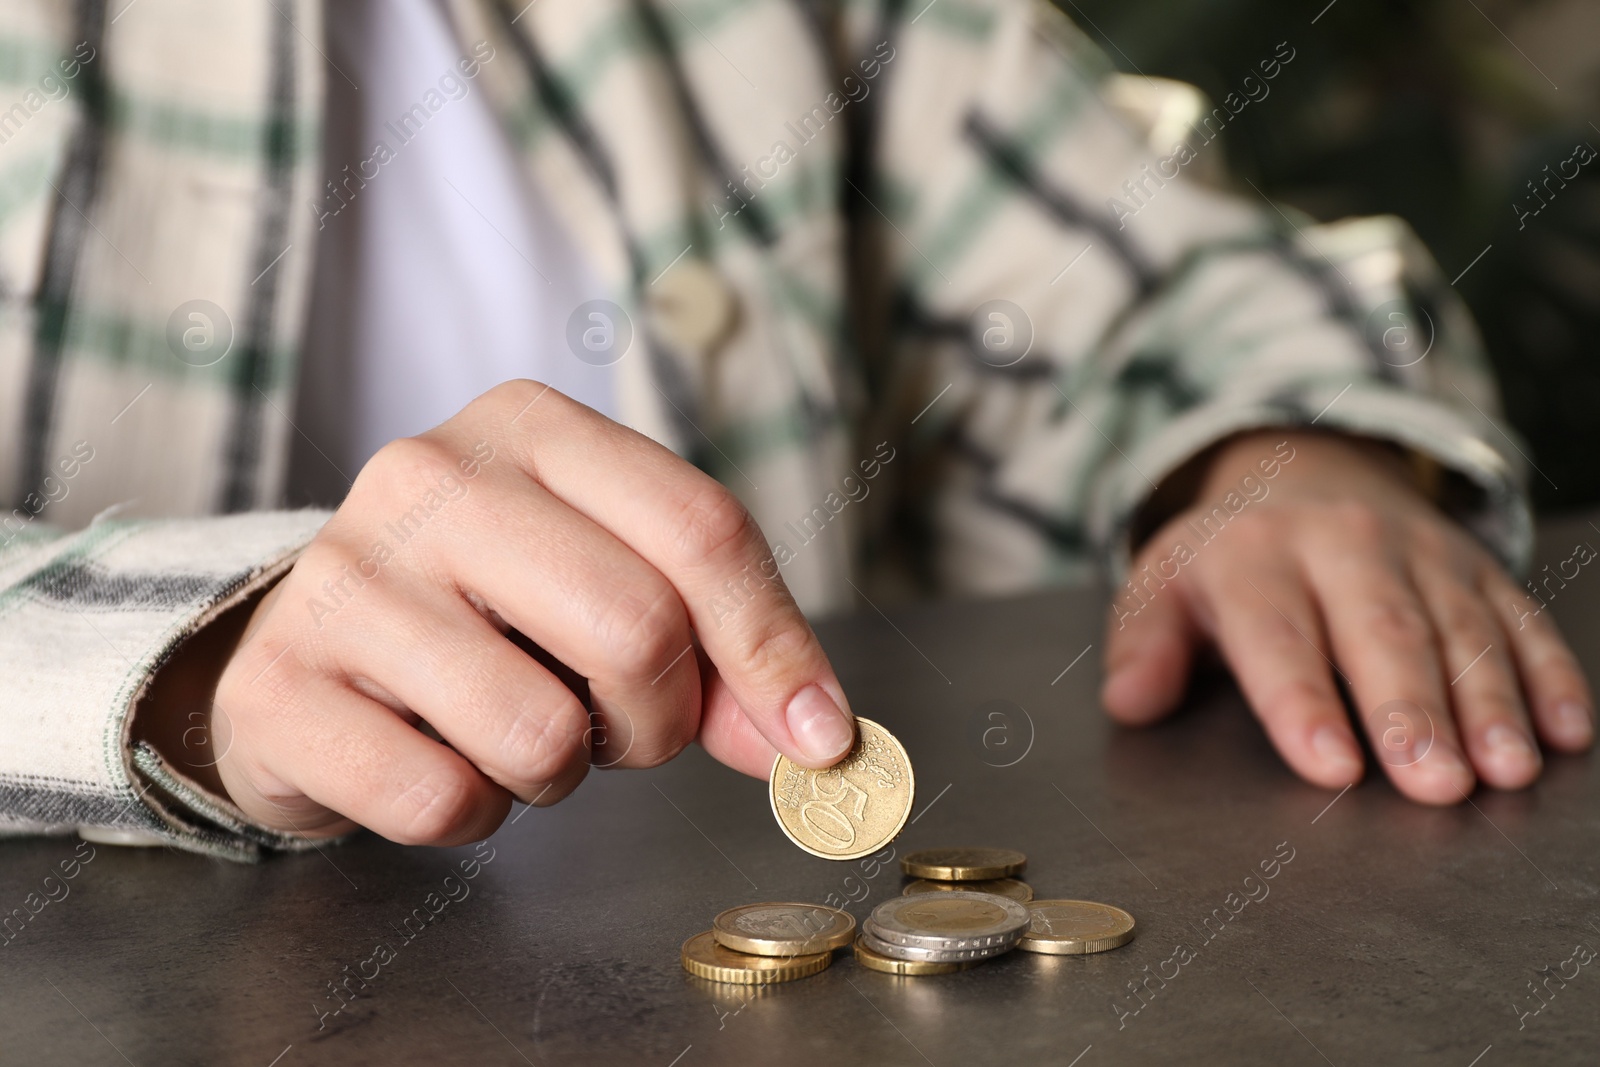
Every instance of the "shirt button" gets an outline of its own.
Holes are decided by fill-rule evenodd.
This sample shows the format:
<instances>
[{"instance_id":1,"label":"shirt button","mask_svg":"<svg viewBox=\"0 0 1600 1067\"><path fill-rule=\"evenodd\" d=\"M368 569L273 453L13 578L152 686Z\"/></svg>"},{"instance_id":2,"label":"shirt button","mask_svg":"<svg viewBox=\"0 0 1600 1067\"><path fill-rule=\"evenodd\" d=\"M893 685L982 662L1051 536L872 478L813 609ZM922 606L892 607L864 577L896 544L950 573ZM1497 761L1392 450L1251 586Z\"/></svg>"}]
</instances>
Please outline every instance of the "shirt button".
<instances>
[{"instance_id":1,"label":"shirt button","mask_svg":"<svg viewBox=\"0 0 1600 1067\"><path fill-rule=\"evenodd\" d=\"M730 285L704 260L684 259L675 264L646 289L646 297L657 332L669 345L682 350L708 354L727 338L737 321L737 300Z\"/></svg>"}]
</instances>

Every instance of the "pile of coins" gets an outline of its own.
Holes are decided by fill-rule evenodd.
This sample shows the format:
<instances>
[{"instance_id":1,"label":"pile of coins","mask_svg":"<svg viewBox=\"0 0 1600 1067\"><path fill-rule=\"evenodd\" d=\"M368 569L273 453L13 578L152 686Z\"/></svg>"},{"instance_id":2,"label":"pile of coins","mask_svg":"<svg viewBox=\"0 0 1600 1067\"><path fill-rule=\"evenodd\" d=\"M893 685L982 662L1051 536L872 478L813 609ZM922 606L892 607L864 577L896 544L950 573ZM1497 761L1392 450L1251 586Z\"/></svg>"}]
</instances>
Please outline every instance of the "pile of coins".
<instances>
[{"instance_id":1,"label":"pile of coins","mask_svg":"<svg viewBox=\"0 0 1600 1067\"><path fill-rule=\"evenodd\" d=\"M932 975L962 970L1014 949L1049 954L1083 954L1116 948L1133 939L1135 922L1129 913L1109 905L1075 900L1034 900L1033 888L1018 878L1026 864L1026 856L1016 850L988 848L940 848L911 853L902 859L903 873L916 879L904 888L902 899L878 905L854 944L857 962L872 969L902 975Z\"/></svg>"},{"instance_id":2,"label":"pile of coins","mask_svg":"<svg viewBox=\"0 0 1600 1067\"><path fill-rule=\"evenodd\" d=\"M712 929L690 938L682 948L682 966L692 974L717 982L764 985L818 974L832 963L834 950L852 943L857 964L873 970L902 976L929 976L964 970L1014 949L1056 955L1096 953L1131 942L1136 922L1128 912L1106 904L1074 900L1033 900L1033 889L1017 877L1026 865L1026 856L1014 850L987 848L942 848L914 852L902 858L902 871L913 879L900 896L878 904L857 934L855 919L844 911L816 904L767 903L738 906L716 916Z\"/></svg>"}]
</instances>

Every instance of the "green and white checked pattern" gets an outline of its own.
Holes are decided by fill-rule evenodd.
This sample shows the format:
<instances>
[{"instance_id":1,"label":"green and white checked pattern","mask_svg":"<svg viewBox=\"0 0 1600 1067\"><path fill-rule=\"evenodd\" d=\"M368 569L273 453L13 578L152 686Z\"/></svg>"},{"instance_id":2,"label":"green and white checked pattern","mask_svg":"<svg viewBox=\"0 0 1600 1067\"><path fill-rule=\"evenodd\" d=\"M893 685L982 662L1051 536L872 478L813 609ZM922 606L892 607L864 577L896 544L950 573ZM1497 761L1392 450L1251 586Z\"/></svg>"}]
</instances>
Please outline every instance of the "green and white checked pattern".
<instances>
[{"instance_id":1,"label":"green and white checked pattern","mask_svg":"<svg viewBox=\"0 0 1600 1067\"><path fill-rule=\"evenodd\" d=\"M1246 427L1311 424L1386 438L1433 457L1481 491L1464 519L1515 566L1529 554L1529 518L1498 431L1486 421L1496 402L1471 323L1425 252L1394 219L1325 225L1180 180L1168 182L1122 228L1106 204L1159 155L1101 97L1111 65L1052 5L1030 0L449 0L463 55L486 41L496 56L477 76L538 182L635 325L635 345L616 367L624 418L728 483L777 542L886 439L898 450L863 502L848 509L784 568L798 599L815 613L848 607L853 588L998 594L1080 577L1122 558L1125 531L1155 484L1202 448ZM17 678L0 713L0 827L24 830L91 824L151 829L184 846L240 857L287 842L196 794L154 755L127 745L128 708L165 652L220 608L280 574L325 516L264 510L280 504L322 184L320 99L335 70L320 52L320 0L13 1L0 16L0 494L18 508L0 549L0 658ZM736 296L737 325L712 351L672 344L652 283L686 257L711 267ZM223 308L235 332L228 356L203 368L176 358L168 344L168 317L194 299ZM1026 358L997 368L974 338L978 310L998 299L1023 309L1034 335ZM1392 368L1369 322L1392 301L1434 335L1426 359ZM61 533L128 499L160 522L105 519L83 534ZM82 441L94 450L61 492L57 466ZM61 63L88 55L69 79Z\"/></svg>"}]
</instances>

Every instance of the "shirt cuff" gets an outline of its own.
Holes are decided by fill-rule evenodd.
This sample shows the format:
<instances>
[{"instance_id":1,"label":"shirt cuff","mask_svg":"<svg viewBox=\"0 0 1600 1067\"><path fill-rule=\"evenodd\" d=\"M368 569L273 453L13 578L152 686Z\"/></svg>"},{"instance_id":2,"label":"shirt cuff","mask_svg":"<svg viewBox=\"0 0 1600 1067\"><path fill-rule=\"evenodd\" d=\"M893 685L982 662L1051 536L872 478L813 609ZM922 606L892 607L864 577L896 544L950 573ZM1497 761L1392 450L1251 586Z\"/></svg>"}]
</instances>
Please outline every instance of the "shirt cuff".
<instances>
[{"instance_id":1,"label":"shirt cuff","mask_svg":"<svg viewBox=\"0 0 1600 1067\"><path fill-rule=\"evenodd\" d=\"M0 591L9 605L0 614L0 664L29 664L29 670L9 672L0 729L0 831L62 832L86 827L97 840L161 844L237 860L254 860L264 848L308 848L310 843L255 824L225 800L202 791L147 746L134 746L131 736L132 713L156 672L191 634L284 575L324 523L328 512L306 510L152 522L97 521L82 531L17 550L5 557Z\"/></svg>"}]
</instances>

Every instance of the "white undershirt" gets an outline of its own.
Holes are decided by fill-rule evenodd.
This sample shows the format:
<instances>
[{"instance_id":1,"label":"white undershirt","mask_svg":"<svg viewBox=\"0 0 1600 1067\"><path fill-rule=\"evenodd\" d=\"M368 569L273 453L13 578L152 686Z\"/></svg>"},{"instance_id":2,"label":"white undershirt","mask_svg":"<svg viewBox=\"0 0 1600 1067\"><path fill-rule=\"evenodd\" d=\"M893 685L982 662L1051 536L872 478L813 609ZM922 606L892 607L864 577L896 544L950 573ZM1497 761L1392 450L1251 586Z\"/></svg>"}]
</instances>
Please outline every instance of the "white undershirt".
<instances>
[{"instance_id":1,"label":"white undershirt","mask_svg":"<svg viewBox=\"0 0 1600 1067\"><path fill-rule=\"evenodd\" d=\"M325 189L313 212L322 216L296 414L288 496L291 503L336 504L361 466L384 444L442 423L491 386L518 376L540 379L615 418L613 371L578 360L567 348L568 318L581 302L606 296L545 199L533 188L477 80L464 76L460 63L481 62L489 47L457 43L438 0L343 0L324 5L329 56L325 171L343 197ZM501 49L487 63L515 63L517 58Z\"/></svg>"}]
</instances>

